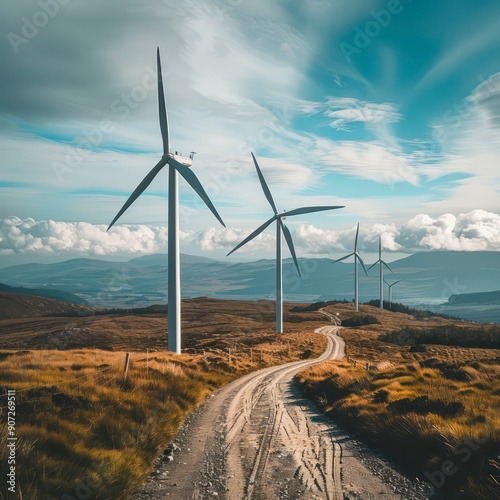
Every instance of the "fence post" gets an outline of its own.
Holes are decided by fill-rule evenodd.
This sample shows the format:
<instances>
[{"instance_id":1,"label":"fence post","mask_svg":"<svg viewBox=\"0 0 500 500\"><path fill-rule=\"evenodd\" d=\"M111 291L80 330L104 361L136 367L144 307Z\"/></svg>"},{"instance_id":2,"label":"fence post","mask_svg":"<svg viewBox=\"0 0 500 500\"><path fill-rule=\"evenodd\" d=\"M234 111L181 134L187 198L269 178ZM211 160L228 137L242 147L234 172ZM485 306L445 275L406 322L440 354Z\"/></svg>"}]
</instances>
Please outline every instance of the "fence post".
<instances>
[{"instance_id":1,"label":"fence post","mask_svg":"<svg viewBox=\"0 0 500 500\"><path fill-rule=\"evenodd\" d=\"M204 351L203 349L203 358L205 363L207 362L206 353L205 349Z\"/></svg>"},{"instance_id":2,"label":"fence post","mask_svg":"<svg viewBox=\"0 0 500 500\"><path fill-rule=\"evenodd\" d=\"M250 348L250 361L252 364L253 360L253 350L254 349Z\"/></svg>"},{"instance_id":3,"label":"fence post","mask_svg":"<svg viewBox=\"0 0 500 500\"><path fill-rule=\"evenodd\" d=\"M228 348L228 362L231 363L231 348Z\"/></svg>"},{"instance_id":4,"label":"fence post","mask_svg":"<svg viewBox=\"0 0 500 500\"><path fill-rule=\"evenodd\" d=\"M128 369L129 371L130 354L128 351L126 354L124 368L124 372L123 377L125 381L127 379Z\"/></svg>"},{"instance_id":5,"label":"fence post","mask_svg":"<svg viewBox=\"0 0 500 500\"><path fill-rule=\"evenodd\" d=\"M146 362L147 374L148 377L149 373L149 349L147 349L147 353L146 353L147 355Z\"/></svg>"}]
</instances>

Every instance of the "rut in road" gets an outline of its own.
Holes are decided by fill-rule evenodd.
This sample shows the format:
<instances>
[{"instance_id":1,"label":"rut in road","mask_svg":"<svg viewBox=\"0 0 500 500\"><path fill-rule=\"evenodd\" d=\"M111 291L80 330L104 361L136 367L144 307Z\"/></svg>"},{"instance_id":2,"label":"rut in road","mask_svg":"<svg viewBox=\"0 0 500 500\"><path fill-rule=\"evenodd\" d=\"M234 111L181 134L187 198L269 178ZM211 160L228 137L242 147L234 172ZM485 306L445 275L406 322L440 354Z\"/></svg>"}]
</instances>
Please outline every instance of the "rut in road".
<instances>
[{"instance_id":1,"label":"rut in road","mask_svg":"<svg viewBox=\"0 0 500 500\"><path fill-rule=\"evenodd\" d=\"M231 498L240 493L239 498L258 499L295 498L307 493L307 498L313 498L312 494L330 500L342 499L340 471L340 446L335 444L330 436L316 433L303 407L297 399L302 397L290 385L291 380L298 370L326 359L342 359L344 355L344 341L335 334L340 327L327 326L317 330L328 337L328 348L318 360L295 363L266 370L245 384L234 397L229 407L227 418L226 452L227 456L227 487Z\"/></svg>"}]
</instances>

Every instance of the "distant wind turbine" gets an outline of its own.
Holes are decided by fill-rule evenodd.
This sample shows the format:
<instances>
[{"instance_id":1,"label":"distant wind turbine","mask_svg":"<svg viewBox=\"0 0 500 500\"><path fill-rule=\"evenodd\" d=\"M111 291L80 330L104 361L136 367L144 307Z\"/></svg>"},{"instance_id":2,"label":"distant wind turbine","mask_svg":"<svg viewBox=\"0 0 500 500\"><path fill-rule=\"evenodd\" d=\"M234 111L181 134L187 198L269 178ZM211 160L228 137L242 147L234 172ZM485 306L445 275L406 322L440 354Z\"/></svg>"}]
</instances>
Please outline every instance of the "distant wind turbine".
<instances>
[{"instance_id":1,"label":"distant wind turbine","mask_svg":"<svg viewBox=\"0 0 500 500\"><path fill-rule=\"evenodd\" d=\"M383 301L384 293L383 286L384 282L383 273L383 266L386 266L389 271L393 272L392 270L386 262L382 260L382 253L381 236L379 236L379 259L371 266L370 266L368 270L372 268L377 264L379 264L380 268L379 267L380 283L380 308L383 309Z\"/></svg>"},{"instance_id":2,"label":"distant wind turbine","mask_svg":"<svg viewBox=\"0 0 500 500\"><path fill-rule=\"evenodd\" d=\"M179 241L178 186L178 172L184 178L205 203L222 225L225 225L200 182L191 169L194 153L188 158L171 153L167 110L164 95L160 56L160 52L158 47L157 55L158 93L159 117L163 146L163 155L159 162L146 176L131 195L108 227L108 231L134 201L143 193L163 167L168 166L169 173L168 190L168 350L180 354L181 350L180 293L180 264Z\"/></svg>"},{"instance_id":3,"label":"distant wind turbine","mask_svg":"<svg viewBox=\"0 0 500 500\"><path fill-rule=\"evenodd\" d=\"M228 253L228 256L263 232L269 225L275 221L277 222L276 227L276 329L278 333L283 333L283 296L282 273L282 233L283 233L287 244L299 275L301 275L291 234L289 230L283 222L285 217L329 210L344 208L343 206L323 206L303 207L286 212L278 213L278 211L270 191L255 157L252 152L253 161L264 193L274 213L272 217L253 232Z\"/></svg>"},{"instance_id":4,"label":"distant wind turbine","mask_svg":"<svg viewBox=\"0 0 500 500\"><path fill-rule=\"evenodd\" d=\"M350 258L348 257L354 256L354 275L355 297L355 311L358 312L359 310L359 290L358 265L358 261L360 262L366 275L368 274L363 261L357 250L358 239L359 233L359 222L357 228L354 246L354 250L352 253L345 256L333 262L336 263L344 260Z\"/></svg>"},{"instance_id":5,"label":"distant wind turbine","mask_svg":"<svg viewBox=\"0 0 500 500\"><path fill-rule=\"evenodd\" d=\"M392 287L397 284L401 282L401 280L399 280L390 284L384 279L385 284L388 286L388 294L389 304L391 307L392 303Z\"/></svg>"}]
</instances>

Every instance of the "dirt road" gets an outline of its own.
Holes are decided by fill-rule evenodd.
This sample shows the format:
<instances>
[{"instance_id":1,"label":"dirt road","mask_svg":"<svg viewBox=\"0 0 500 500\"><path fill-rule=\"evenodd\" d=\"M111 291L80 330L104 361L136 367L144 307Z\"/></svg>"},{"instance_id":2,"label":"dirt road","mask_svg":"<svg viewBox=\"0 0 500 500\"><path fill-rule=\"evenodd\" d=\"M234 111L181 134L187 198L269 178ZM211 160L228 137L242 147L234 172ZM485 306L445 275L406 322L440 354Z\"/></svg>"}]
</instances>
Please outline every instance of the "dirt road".
<instances>
[{"instance_id":1,"label":"dirt road","mask_svg":"<svg viewBox=\"0 0 500 500\"><path fill-rule=\"evenodd\" d=\"M320 361L344 358L344 342L337 334L339 326L326 326L316 330L328 338L328 347L320 358L267 368L241 378L217 391L211 398L187 419L176 440L179 449L170 462L165 457L157 466L154 473L142 489L130 498L137 500L170 498L185 499L225 498L229 500L322 499L334 500L349 499L426 499L424 484L411 482L338 428L308 400L303 397L293 380L297 372Z\"/></svg>"}]
</instances>

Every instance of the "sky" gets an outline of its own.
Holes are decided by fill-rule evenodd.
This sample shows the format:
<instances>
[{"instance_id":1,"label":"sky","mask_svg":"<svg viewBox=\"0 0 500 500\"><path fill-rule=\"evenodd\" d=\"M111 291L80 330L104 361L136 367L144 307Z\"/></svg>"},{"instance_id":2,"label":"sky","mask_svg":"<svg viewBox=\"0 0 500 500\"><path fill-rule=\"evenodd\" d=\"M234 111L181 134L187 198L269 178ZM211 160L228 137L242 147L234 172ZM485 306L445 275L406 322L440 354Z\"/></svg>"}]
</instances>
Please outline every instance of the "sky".
<instances>
[{"instance_id":1,"label":"sky","mask_svg":"<svg viewBox=\"0 0 500 500\"><path fill-rule=\"evenodd\" d=\"M311 205L344 205L345 209L287 218L299 256L339 257L351 251L357 223L361 223L359 250L373 256L380 235L388 260L410 253L431 250L500 250L499 164L500 112L500 5L498 1L364 0L170 0L142 2L134 0L28 0L5 3L0 20L0 192L0 267L23 262L54 261L77 257L126 259L167 250L167 172L163 170L108 234L105 230L132 191L162 156L156 88L156 46L160 47L173 150L186 154L196 151L193 168L225 222L225 230L184 181L180 181L181 252L222 259L238 242L273 214L263 194L249 153L254 152L280 211ZM273 257L274 232L270 229L231 256L234 261Z\"/></svg>"}]
</instances>

